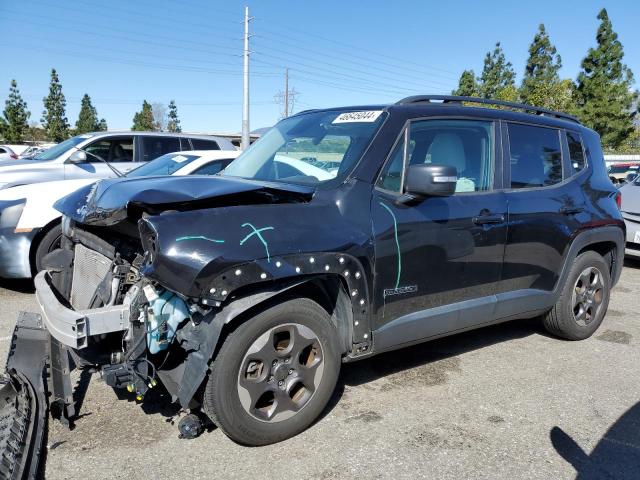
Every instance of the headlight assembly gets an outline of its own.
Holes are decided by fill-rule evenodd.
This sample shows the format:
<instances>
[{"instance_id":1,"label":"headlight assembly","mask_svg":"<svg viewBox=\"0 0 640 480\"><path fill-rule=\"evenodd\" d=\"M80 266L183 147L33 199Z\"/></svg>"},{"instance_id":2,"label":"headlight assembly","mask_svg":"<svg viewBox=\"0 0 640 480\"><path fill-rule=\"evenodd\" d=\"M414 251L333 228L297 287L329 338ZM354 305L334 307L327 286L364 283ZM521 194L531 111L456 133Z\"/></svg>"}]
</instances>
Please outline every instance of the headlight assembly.
<instances>
[{"instance_id":1,"label":"headlight assembly","mask_svg":"<svg viewBox=\"0 0 640 480\"><path fill-rule=\"evenodd\" d=\"M18 224L24 208L26 204L26 199L19 199L21 200L7 201L0 202L0 228L15 228Z\"/></svg>"}]
</instances>

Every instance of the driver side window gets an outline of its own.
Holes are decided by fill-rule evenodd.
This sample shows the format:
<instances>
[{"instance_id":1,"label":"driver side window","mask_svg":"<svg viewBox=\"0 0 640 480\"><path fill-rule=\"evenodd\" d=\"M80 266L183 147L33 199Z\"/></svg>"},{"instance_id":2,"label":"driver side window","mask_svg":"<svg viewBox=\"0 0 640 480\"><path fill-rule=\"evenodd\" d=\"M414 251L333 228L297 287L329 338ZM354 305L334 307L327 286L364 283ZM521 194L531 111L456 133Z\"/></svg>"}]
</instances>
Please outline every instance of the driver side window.
<instances>
[{"instance_id":1,"label":"driver side window","mask_svg":"<svg viewBox=\"0 0 640 480\"><path fill-rule=\"evenodd\" d=\"M134 157L133 137L110 138L98 140L85 147L84 150L87 154L87 161L91 163L97 163L102 161L100 159L115 163L124 162L129 162L133 161Z\"/></svg>"},{"instance_id":2,"label":"driver side window","mask_svg":"<svg viewBox=\"0 0 640 480\"><path fill-rule=\"evenodd\" d=\"M493 144L493 123L489 121L463 120L422 120L410 123L409 146L405 151L405 139L398 143L378 179L377 186L386 190L401 193L403 189L403 172L407 165L424 164L455 166L458 179L455 193L465 193L492 190L493 184L494 149Z\"/></svg>"}]
</instances>

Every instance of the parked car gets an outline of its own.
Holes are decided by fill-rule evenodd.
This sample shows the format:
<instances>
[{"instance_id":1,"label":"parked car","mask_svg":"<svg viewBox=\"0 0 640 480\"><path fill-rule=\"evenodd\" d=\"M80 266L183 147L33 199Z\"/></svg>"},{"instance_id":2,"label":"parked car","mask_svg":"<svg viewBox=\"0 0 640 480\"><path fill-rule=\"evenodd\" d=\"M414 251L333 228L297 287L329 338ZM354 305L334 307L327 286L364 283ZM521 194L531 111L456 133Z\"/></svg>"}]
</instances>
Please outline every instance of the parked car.
<instances>
[{"instance_id":1,"label":"parked car","mask_svg":"<svg viewBox=\"0 0 640 480\"><path fill-rule=\"evenodd\" d=\"M183 150L234 150L232 143L223 138L199 135L179 134L159 132L100 132L79 135L64 141L38 154L31 159L18 160L0 163L0 189L22 185L47 181L82 178L106 178L116 176L107 163L123 173L166 153Z\"/></svg>"},{"instance_id":2,"label":"parked car","mask_svg":"<svg viewBox=\"0 0 640 480\"><path fill-rule=\"evenodd\" d=\"M627 183L620 188L621 198L621 210L626 226L626 244L625 255L633 257L640 258L640 176L636 176L633 180Z\"/></svg>"},{"instance_id":3,"label":"parked car","mask_svg":"<svg viewBox=\"0 0 640 480\"><path fill-rule=\"evenodd\" d=\"M70 348L76 365L99 370L108 385L127 390L139 400L159 381L172 399L191 412L178 426L185 437L200 433L199 418L208 418L232 439L245 445L263 445L283 440L304 430L320 415L332 395L342 363L451 334L513 319L539 317L552 334L575 341L593 335L606 314L610 291L619 279L624 256L624 223L617 205L620 195L607 176L598 135L568 115L519 104L466 97L418 96L391 105L306 111L282 120L217 176L104 180L63 197L55 207L64 214L62 248L49 254L34 282L41 311L19 323L8 362L9 373L28 363L28 372L11 378L39 392L43 387L41 343L49 340L53 359ZM276 159L292 145L304 144L308 157L330 151L341 165L326 179L280 171ZM73 405L66 362L50 372L56 411L68 415ZM510 111L470 106L465 102L508 106ZM18 398L5 386L1 398Z\"/></svg>"},{"instance_id":4,"label":"parked car","mask_svg":"<svg viewBox=\"0 0 640 480\"><path fill-rule=\"evenodd\" d=\"M626 162L613 164L608 168L609 177L614 184L623 184L627 182L627 176L632 173L637 174L640 169L640 162Z\"/></svg>"},{"instance_id":5,"label":"parked car","mask_svg":"<svg viewBox=\"0 0 640 480\"><path fill-rule=\"evenodd\" d=\"M60 246L61 230L61 215L53 206L58 199L84 186L95 183L96 179L76 179L31 184L0 190L0 278L30 278L32 274L40 269L44 256ZM166 175L213 175L218 173L241 153L235 150L188 151L166 154L127 173L126 178Z\"/></svg>"},{"instance_id":6,"label":"parked car","mask_svg":"<svg viewBox=\"0 0 640 480\"><path fill-rule=\"evenodd\" d=\"M13 149L8 146L2 145L0 145L0 162L2 162L10 160L14 160L18 159L18 155L15 153Z\"/></svg>"},{"instance_id":7,"label":"parked car","mask_svg":"<svg viewBox=\"0 0 640 480\"><path fill-rule=\"evenodd\" d=\"M34 157L39 153L51 147L57 145L54 143L46 144L30 146L23 151L23 152L18 155L18 159L30 159Z\"/></svg>"}]
</instances>

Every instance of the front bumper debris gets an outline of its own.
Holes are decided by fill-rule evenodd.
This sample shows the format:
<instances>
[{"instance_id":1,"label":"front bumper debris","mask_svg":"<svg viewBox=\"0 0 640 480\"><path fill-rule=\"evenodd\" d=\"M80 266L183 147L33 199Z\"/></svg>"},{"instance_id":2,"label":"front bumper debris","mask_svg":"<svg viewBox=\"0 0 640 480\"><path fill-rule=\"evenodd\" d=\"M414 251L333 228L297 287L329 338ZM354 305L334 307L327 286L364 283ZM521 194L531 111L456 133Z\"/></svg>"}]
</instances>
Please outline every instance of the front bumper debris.
<instances>
[{"instance_id":1,"label":"front bumper debris","mask_svg":"<svg viewBox=\"0 0 640 480\"><path fill-rule=\"evenodd\" d=\"M49 409L66 423L75 415L70 378L69 357L68 350L53 339L44 327L41 315L22 312L19 316L11 341L5 373L0 384L0 479L34 479L40 477L42 468L40 460L45 443L47 415Z\"/></svg>"},{"instance_id":2,"label":"front bumper debris","mask_svg":"<svg viewBox=\"0 0 640 480\"><path fill-rule=\"evenodd\" d=\"M89 336L117 331L126 330L129 326L129 319L130 307L126 305L117 305L85 310L74 310L60 302L52 287L50 274L46 271L41 271L34 279L36 290L36 297L42 312L42 318L45 326L52 336L64 345L74 349L86 348Z\"/></svg>"}]
</instances>

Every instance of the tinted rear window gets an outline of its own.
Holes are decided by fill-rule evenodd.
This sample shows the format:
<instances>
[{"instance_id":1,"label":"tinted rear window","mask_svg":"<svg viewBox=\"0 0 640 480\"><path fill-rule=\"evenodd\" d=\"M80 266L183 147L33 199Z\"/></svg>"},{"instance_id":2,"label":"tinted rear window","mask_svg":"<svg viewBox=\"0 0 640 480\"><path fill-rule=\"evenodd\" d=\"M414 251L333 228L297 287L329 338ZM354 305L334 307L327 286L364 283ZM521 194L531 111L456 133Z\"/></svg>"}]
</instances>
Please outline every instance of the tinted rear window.
<instances>
[{"instance_id":1,"label":"tinted rear window","mask_svg":"<svg viewBox=\"0 0 640 480\"><path fill-rule=\"evenodd\" d=\"M217 142L212 140L196 139L192 138L191 141L194 150L220 150L219 146Z\"/></svg>"},{"instance_id":2,"label":"tinted rear window","mask_svg":"<svg viewBox=\"0 0 640 480\"><path fill-rule=\"evenodd\" d=\"M149 136L147 137L142 137L143 151L143 161L149 161L168 153L181 151L179 137L169 137Z\"/></svg>"},{"instance_id":3,"label":"tinted rear window","mask_svg":"<svg viewBox=\"0 0 640 480\"><path fill-rule=\"evenodd\" d=\"M553 185L562 181L562 158L559 133L558 129L516 124L508 124L510 150L511 178L511 188L527 188L548 186Z\"/></svg>"}]
</instances>

